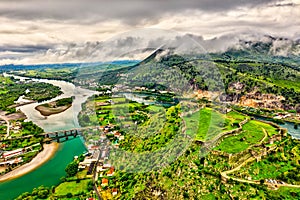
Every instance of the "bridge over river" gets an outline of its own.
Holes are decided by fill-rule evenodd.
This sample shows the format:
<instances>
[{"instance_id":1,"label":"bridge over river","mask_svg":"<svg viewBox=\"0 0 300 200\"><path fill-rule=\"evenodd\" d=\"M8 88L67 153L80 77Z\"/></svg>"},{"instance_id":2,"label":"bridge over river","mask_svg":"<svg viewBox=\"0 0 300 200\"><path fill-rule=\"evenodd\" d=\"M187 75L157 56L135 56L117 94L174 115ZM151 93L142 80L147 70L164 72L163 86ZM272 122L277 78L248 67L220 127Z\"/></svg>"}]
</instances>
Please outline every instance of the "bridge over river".
<instances>
[{"instance_id":1,"label":"bridge over river","mask_svg":"<svg viewBox=\"0 0 300 200\"><path fill-rule=\"evenodd\" d=\"M100 130L100 127L98 126L90 126L88 127L75 128L73 129L67 130L63 130L52 132L48 132L40 134L40 136L44 136L45 140L44 140L45 142L50 141L54 141L55 139L58 143L62 139L68 140L71 137L75 138L76 137L79 135L82 135L82 131L91 130Z\"/></svg>"},{"instance_id":2,"label":"bridge over river","mask_svg":"<svg viewBox=\"0 0 300 200\"><path fill-rule=\"evenodd\" d=\"M82 135L82 131L89 130L96 130L100 131L100 127L98 126L87 126L89 127L84 127L71 129L67 130L61 130L53 132L47 132L37 135L44 137L44 142L50 142L55 140L58 142L60 142L62 138L63 139L67 140L71 137L75 138L76 137L79 135L83 136ZM28 135L24 136L11 138L6 138L2 140L0 140L0 142L5 142L10 140L14 140L30 138L34 136L35 135Z\"/></svg>"}]
</instances>

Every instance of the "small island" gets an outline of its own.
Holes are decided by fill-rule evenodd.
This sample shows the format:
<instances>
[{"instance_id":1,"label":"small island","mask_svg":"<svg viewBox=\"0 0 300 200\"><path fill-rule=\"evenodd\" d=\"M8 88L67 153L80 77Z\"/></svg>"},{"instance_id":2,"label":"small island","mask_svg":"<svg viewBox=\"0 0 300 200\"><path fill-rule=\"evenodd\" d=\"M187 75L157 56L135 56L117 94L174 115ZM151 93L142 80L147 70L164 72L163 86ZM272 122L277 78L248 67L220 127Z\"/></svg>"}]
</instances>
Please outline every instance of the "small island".
<instances>
[{"instance_id":1,"label":"small island","mask_svg":"<svg viewBox=\"0 0 300 200\"><path fill-rule=\"evenodd\" d=\"M46 117L51 115L56 114L63 112L72 106L73 98L75 97L68 97L70 98L65 98L61 99L48 103L42 104L38 106L35 107L35 109L39 111L42 115Z\"/></svg>"}]
</instances>

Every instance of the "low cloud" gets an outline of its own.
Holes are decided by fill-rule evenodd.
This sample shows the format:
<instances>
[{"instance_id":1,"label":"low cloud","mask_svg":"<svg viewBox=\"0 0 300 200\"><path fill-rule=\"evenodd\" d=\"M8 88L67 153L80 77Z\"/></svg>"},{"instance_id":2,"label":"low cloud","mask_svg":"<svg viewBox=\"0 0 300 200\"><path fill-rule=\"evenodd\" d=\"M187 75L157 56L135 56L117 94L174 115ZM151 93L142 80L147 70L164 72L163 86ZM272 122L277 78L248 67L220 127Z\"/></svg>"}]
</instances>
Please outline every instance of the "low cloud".
<instances>
[{"instance_id":1,"label":"low cloud","mask_svg":"<svg viewBox=\"0 0 300 200\"><path fill-rule=\"evenodd\" d=\"M37 46L32 45L16 46L12 46L9 45L5 46L0 46L0 52L7 52L24 53L34 53L49 50L47 49L53 48L53 46L47 45L35 45Z\"/></svg>"},{"instance_id":2,"label":"low cloud","mask_svg":"<svg viewBox=\"0 0 300 200\"><path fill-rule=\"evenodd\" d=\"M175 53L180 54L195 53L200 54L220 52L224 52L230 48L234 48L238 49L243 48L247 48L248 41L253 43L258 42L265 42L271 44L270 50L270 54L285 56L291 54L299 55L300 51L300 43L294 40L279 38L275 38L261 34L250 34L246 33L234 34L230 34L206 40L203 37L191 34L175 34L171 31L169 35L163 31L159 36L157 30L153 36L151 34L151 30L142 30L139 35L134 31L135 36L127 36L131 33L124 34L106 41L87 42L83 44L68 43L68 45L64 45L49 49L42 49L45 47L40 47L32 51L27 47L19 48L19 52L20 54L17 54L18 49L13 49L14 51L8 52L6 57L0 55L3 59L1 64L13 63L18 64L54 63L73 62L98 62L129 59L140 60L145 58L158 48L169 48L174 49ZM24 49L28 49L24 52L30 53L25 56L21 53ZM151 38L144 37L145 33L147 35L151 35Z\"/></svg>"},{"instance_id":3,"label":"low cloud","mask_svg":"<svg viewBox=\"0 0 300 200\"><path fill-rule=\"evenodd\" d=\"M187 1L183 0L163 0L165 1L155 0L151 1L147 0L113 0L109 1L103 0L71 0L67 1L55 0L48 1L32 0L2 0L0 3L0 12L2 16L6 16L11 18L28 19L28 20L39 19L78 20L82 22L88 22L92 20L104 20L117 19L129 24L134 24L149 20L158 19L163 15L167 13L175 14L187 10L201 10L207 12L222 12L234 9L240 7L246 7L250 8L254 7L258 7L267 3L278 1L273 0L253 0L249 1L243 0L191 0Z\"/></svg>"},{"instance_id":4,"label":"low cloud","mask_svg":"<svg viewBox=\"0 0 300 200\"><path fill-rule=\"evenodd\" d=\"M195 46L193 50L210 51L223 51L234 45L245 35L253 35L252 40L265 34L280 37L286 37L292 39L299 39L299 33L300 20L294 20L300 18L299 6L299 0L286 0L282 1L264 0L247 1L243 0L193 0L189 1L177 0L154 1L138 0L115 0L111 1L97 0L82 1L78 0L63 1L55 0L50 1L28 0L2 0L0 4L0 21L1 25L0 36L0 64L21 63L76 62L112 60L127 56L131 59L142 58L151 50L168 43L172 40L180 44L180 48L184 51L190 46L188 36L202 48ZM150 31L144 28L154 29Z\"/></svg>"}]
</instances>

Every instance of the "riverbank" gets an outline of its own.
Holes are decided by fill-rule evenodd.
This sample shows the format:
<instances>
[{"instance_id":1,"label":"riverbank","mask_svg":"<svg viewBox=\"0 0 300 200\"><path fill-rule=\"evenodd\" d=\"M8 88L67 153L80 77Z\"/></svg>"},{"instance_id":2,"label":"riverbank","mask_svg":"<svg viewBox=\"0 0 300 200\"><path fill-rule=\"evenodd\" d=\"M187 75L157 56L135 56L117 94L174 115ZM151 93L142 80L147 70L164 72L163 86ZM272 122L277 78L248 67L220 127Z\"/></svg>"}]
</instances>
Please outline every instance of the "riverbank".
<instances>
[{"instance_id":1,"label":"riverbank","mask_svg":"<svg viewBox=\"0 0 300 200\"><path fill-rule=\"evenodd\" d=\"M46 117L47 117L54 114L58 114L63 112L68 109L72 106L74 96L71 96L73 97L58 99L58 100L47 103L42 104L35 107L36 110L40 112L40 114Z\"/></svg>"},{"instance_id":2,"label":"riverbank","mask_svg":"<svg viewBox=\"0 0 300 200\"><path fill-rule=\"evenodd\" d=\"M70 108L72 105L71 103L70 105L62 106L55 108L53 108L41 105L35 107L36 110L40 112L43 116L47 117L51 115L58 114L63 112Z\"/></svg>"},{"instance_id":3,"label":"riverbank","mask_svg":"<svg viewBox=\"0 0 300 200\"><path fill-rule=\"evenodd\" d=\"M28 163L27 163L8 173L3 175L4 176L0 176L0 182L2 182L13 179L17 178L26 174L34 170L46 162L54 156L59 147L59 144L57 143L52 143L50 144L44 144L43 147L44 147L43 151L42 151Z\"/></svg>"}]
</instances>

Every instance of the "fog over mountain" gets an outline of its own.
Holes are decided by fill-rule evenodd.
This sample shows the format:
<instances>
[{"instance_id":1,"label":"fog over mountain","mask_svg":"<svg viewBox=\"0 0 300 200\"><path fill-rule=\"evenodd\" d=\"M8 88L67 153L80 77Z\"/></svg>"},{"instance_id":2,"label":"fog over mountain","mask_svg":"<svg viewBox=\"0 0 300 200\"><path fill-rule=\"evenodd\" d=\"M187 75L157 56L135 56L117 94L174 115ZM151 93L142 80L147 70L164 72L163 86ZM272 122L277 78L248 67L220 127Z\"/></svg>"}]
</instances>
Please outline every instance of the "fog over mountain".
<instances>
[{"instance_id":1,"label":"fog over mountain","mask_svg":"<svg viewBox=\"0 0 300 200\"><path fill-rule=\"evenodd\" d=\"M56 46L51 46L23 47L24 49L17 47L6 47L6 51L18 51L24 54L16 59L15 59L13 54L11 58L2 58L2 61L18 64L27 63L51 63L74 62L93 62L102 61L121 60L128 59L139 60L143 59L156 49L165 45L169 47L175 48L183 53L189 54L190 53L200 54L211 53L221 53L230 50L244 50L252 53L256 53L274 56L300 56L300 40L295 40L279 37L274 37L266 35L240 34L230 34L206 40L203 37L191 34L175 35L173 33L164 37L164 36L156 34L157 37L148 38L141 35L134 36L122 35L118 36L106 41L87 42L82 44L70 43L66 45ZM152 30L142 31L150 34Z\"/></svg>"},{"instance_id":2,"label":"fog over mountain","mask_svg":"<svg viewBox=\"0 0 300 200\"><path fill-rule=\"evenodd\" d=\"M185 37L189 37L199 45L200 52L219 52L225 51L229 48L241 49L256 48L263 48L264 53L281 56L299 55L300 24L299 17L300 0L255 0L251 1L237 0L193 0L189 1L177 0L156 1L136 0L128 0L124 1L118 0L107 1L99 0L89 0L85 1L79 0L64 1L56 0L49 1L29 0L2 0L0 4L0 64L19 64L77 62L93 61L118 59L126 54L131 59L140 59L147 55L146 49L156 48L167 43L171 40L175 43L182 43ZM137 53L129 55L128 51Z\"/></svg>"}]
</instances>

